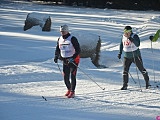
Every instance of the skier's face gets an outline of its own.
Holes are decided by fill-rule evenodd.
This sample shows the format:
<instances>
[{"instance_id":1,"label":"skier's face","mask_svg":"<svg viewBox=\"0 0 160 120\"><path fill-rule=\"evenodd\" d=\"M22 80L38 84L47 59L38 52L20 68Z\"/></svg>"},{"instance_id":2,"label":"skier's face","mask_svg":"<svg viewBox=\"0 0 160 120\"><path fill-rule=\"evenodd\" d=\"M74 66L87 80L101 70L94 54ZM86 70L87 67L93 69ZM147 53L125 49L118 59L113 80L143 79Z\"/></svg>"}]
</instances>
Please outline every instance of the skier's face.
<instances>
[{"instance_id":1,"label":"skier's face","mask_svg":"<svg viewBox=\"0 0 160 120\"><path fill-rule=\"evenodd\" d=\"M62 36L68 34L68 31L60 31Z\"/></svg>"},{"instance_id":2,"label":"skier's face","mask_svg":"<svg viewBox=\"0 0 160 120\"><path fill-rule=\"evenodd\" d=\"M124 36L128 38L130 37L131 33L132 32L124 32Z\"/></svg>"},{"instance_id":3,"label":"skier's face","mask_svg":"<svg viewBox=\"0 0 160 120\"><path fill-rule=\"evenodd\" d=\"M131 29L127 30L129 29L124 29L124 36L128 38L130 37L132 30Z\"/></svg>"}]
</instances>

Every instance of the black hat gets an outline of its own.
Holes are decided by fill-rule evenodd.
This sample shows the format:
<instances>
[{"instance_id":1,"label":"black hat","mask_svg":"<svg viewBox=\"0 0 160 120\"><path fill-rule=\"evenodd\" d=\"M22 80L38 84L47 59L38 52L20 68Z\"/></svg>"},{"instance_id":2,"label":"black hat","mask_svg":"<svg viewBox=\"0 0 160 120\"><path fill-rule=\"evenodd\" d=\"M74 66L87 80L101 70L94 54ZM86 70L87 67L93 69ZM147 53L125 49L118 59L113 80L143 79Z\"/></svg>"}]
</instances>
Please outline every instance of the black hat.
<instances>
[{"instance_id":1,"label":"black hat","mask_svg":"<svg viewBox=\"0 0 160 120\"><path fill-rule=\"evenodd\" d=\"M132 30L132 27L130 26L125 26L124 30Z\"/></svg>"},{"instance_id":2,"label":"black hat","mask_svg":"<svg viewBox=\"0 0 160 120\"><path fill-rule=\"evenodd\" d=\"M124 31L125 33L132 32L132 27L130 26L126 26L124 29Z\"/></svg>"}]
</instances>

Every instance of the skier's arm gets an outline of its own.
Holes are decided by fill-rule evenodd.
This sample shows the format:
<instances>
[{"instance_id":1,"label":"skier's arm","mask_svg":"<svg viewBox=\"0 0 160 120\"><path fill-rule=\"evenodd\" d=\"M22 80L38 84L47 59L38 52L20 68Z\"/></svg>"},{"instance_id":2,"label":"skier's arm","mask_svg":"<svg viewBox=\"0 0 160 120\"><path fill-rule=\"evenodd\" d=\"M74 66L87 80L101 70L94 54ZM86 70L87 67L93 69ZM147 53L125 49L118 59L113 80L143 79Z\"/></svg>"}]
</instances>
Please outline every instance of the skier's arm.
<instances>
[{"instance_id":1,"label":"skier's arm","mask_svg":"<svg viewBox=\"0 0 160 120\"><path fill-rule=\"evenodd\" d=\"M129 37L129 40L135 44L135 46L139 47L140 45L140 40L138 36L138 35L135 34L132 38L132 36Z\"/></svg>"},{"instance_id":2,"label":"skier's arm","mask_svg":"<svg viewBox=\"0 0 160 120\"><path fill-rule=\"evenodd\" d=\"M79 55L81 51L79 43L76 37L73 36L71 39L71 41L73 45L73 46L75 49L75 54L73 56L74 59Z\"/></svg>"},{"instance_id":3,"label":"skier's arm","mask_svg":"<svg viewBox=\"0 0 160 120\"><path fill-rule=\"evenodd\" d=\"M120 43L119 50L119 54L122 54L123 49L123 45L122 38Z\"/></svg>"},{"instance_id":4,"label":"skier's arm","mask_svg":"<svg viewBox=\"0 0 160 120\"><path fill-rule=\"evenodd\" d=\"M58 39L55 51L55 58L59 58L60 54L59 43L59 39Z\"/></svg>"}]
</instances>

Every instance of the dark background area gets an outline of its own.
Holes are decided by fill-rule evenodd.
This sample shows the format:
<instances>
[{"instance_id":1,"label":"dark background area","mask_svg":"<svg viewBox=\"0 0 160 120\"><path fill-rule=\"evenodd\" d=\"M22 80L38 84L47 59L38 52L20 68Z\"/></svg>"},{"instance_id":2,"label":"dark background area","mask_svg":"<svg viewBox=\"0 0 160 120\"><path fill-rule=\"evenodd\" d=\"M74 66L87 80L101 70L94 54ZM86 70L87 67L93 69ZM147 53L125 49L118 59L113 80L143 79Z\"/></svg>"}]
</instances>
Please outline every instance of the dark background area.
<instances>
[{"instance_id":1,"label":"dark background area","mask_svg":"<svg viewBox=\"0 0 160 120\"><path fill-rule=\"evenodd\" d=\"M62 5L75 6L90 7L95 8L100 8L105 9L103 8L113 9L117 9L134 10L155 10L159 11L160 9L160 0L33 0L36 2L41 2L39 1L46 3L58 5ZM34 1L32 0L27 0L30 1Z\"/></svg>"}]
</instances>

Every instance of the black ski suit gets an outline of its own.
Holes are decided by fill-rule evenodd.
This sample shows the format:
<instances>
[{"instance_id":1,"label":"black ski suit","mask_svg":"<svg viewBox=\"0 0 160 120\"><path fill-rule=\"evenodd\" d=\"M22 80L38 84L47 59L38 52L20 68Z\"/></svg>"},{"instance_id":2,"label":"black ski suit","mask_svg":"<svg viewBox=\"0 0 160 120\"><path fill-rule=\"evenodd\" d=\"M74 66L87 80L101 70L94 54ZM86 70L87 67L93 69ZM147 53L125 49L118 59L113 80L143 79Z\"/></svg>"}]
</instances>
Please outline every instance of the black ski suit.
<instances>
[{"instance_id":1,"label":"black ski suit","mask_svg":"<svg viewBox=\"0 0 160 120\"><path fill-rule=\"evenodd\" d=\"M77 67L79 63L80 59L80 56L79 56L81 49L80 51L80 46L78 41L76 37L72 36L71 40L71 44L72 43L75 50L75 52L73 56L68 58L63 58L60 53L59 42L59 38L58 40L55 52L55 59L59 59L63 61L63 69L64 81L66 86L68 90L70 90L74 92L75 91L76 83L76 79ZM61 37L63 37L63 39L64 39L68 38L71 34L69 33L67 34ZM68 63L68 59L70 58L73 58L74 59L73 63ZM71 74L71 82L70 82L69 78L70 80L70 72Z\"/></svg>"}]
</instances>

